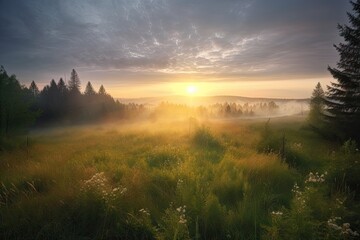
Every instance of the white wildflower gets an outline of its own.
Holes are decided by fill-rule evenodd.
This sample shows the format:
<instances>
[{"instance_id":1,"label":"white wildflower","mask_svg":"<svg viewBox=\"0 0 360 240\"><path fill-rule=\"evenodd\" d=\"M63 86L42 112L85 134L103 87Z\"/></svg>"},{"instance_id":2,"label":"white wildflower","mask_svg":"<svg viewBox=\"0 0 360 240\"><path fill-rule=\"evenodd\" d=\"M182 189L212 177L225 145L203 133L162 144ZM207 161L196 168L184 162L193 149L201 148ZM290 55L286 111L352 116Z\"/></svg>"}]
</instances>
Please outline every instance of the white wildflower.
<instances>
[{"instance_id":1,"label":"white wildflower","mask_svg":"<svg viewBox=\"0 0 360 240\"><path fill-rule=\"evenodd\" d=\"M122 189L120 192L121 195L125 194L127 192L127 188L125 187L123 188Z\"/></svg>"},{"instance_id":2,"label":"white wildflower","mask_svg":"<svg viewBox=\"0 0 360 240\"><path fill-rule=\"evenodd\" d=\"M360 236L358 235L360 234L356 231L353 231L351 228L351 227L350 223L343 223L342 226L337 224L336 222L337 220L341 220L341 217L331 217L327 222L328 226L335 230L340 232L341 235L346 235L356 237Z\"/></svg>"},{"instance_id":3,"label":"white wildflower","mask_svg":"<svg viewBox=\"0 0 360 240\"><path fill-rule=\"evenodd\" d=\"M119 194L121 195L125 194L126 191L127 193L127 188L121 186L113 188L112 189L106 177L104 172L100 172L95 174L90 178L90 179L82 181L82 184L81 191L94 191L98 193L102 196L102 198L108 202L111 200L116 198Z\"/></svg>"},{"instance_id":4,"label":"white wildflower","mask_svg":"<svg viewBox=\"0 0 360 240\"><path fill-rule=\"evenodd\" d=\"M293 146L295 149L302 149L303 145L302 147L302 143L294 143Z\"/></svg>"},{"instance_id":5,"label":"white wildflower","mask_svg":"<svg viewBox=\"0 0 360 240\"><path fill-rule=\"evenodd\" d=\"M179 222L180 224L184 224L187 223L186 216L186 205L182 206L181 206L177 208L176 207L176 211L180 214L179 218Z\"/></svg>"},{"instance_id":6,"label":"white wildflower","mask_svg":"<svg viewBox=\"0 0 360 240\"><path fill-rule=\"evenodd\" d=\"M149 210L145 208L146 209L143 208L139 210L139 212L145 215L150 216L150 214Z\"/></svg>"},{"instance_id":7,"label":"white wildflower","mask_svg":"<svg viewBox=\"0 0 360 240\"><path fill-rule=\"evenodd\" d=\"M305 183L314 182L312 183L317 183L317 182L321 183L325 181L325 177L327 174L327 172L324 172L326 173L320 175L317 171L314 175L314 173L310 172L307 179L306 178Z\"/></svg>"},{"instance_id":8,"label":"white wildflower","mask_svg":"<svg viewBox=\"0 0 360 240\"><path fill-rule=\"evenodd\" d=\"M279 216L283 215L283 212L279 211L272 211L271 214L275 216Z\"/></svg>"}]
</instances>

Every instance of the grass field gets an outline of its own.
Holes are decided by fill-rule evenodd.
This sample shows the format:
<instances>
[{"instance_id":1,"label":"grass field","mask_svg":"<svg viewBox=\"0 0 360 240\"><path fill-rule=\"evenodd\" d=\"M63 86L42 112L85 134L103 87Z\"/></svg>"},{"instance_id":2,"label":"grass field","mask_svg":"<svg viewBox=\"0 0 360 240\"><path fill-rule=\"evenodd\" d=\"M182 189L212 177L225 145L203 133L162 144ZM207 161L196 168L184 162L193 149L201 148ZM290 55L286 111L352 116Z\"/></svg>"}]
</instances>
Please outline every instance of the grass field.
<instances>
[{"instance_id":1,"label":"grass field","mask_svg":"<svg viewBox=\"0 0 360 240\"><path fill-rule=\"evenodd\" d=\"M18 148L0 153L0 239L356 239L359 226L359 200L354 190L358 185L359 155L350 142L342 148L340 144L327 141L306 128L304 116L273 119L266 125L267 119L228 121L201 121L184 119L175 121L125 123L72 127L34 131Z\"/></svg>"}]
</instances>

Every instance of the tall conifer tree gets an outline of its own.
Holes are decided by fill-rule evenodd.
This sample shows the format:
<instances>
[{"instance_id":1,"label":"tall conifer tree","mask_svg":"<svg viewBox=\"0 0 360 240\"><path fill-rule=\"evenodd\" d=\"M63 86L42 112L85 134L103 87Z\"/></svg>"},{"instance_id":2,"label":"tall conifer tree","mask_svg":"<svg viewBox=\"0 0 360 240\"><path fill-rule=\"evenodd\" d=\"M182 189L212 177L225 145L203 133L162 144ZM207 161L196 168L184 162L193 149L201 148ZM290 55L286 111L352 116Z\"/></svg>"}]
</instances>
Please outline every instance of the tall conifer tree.
<instances>
[{"instance_id":1,"label":"tall conifer tree","mask_svg":"<svg viewBox=\"0 0 360 240\"><path fill-rule=\"evenodd\" d=\"M70 81L69 79L68 85L69 91L72 93L76 93L80 94L80 86L81 84L80 79L76 71L75 70L74 68L71 72Z\"/></svg>"},{"instance_id":2,"label":"tall conifer tree","mask_svg":"<svg viewBox=\"0 0 360 240\"><path fill-rule=\"evenodd\" d=\"M35 82L33 81L32 81L29 87L30 92L31 92L34 97L37 97L39 94L40 93L38 88Z\"/></svg>"},{"instance_id":3,"label":"tall conifer tree","mask_svg":"<svg viewBox=\"0 0 360 240\"><path fill-rule=\"evenodd\" d=\"M334 127L346 138L351 137L360 139L360 0L351 1L354 13L347 13L349 18L350 26L346 25L337 25L341 36L344 38L345 42L335 46L336 50L339 52L340 58L336 68L328 67L328 69L337 82L332 82L328 89L325 102L326 106L328 123L333 127Z\"/></svg>"},{"instance_id":4,"label":"tall conifer tree","mask_svg":"<svg viewBox=\"0 0 360 240\"><path fill-rule=\"evenodd\" d=\"M105 89L102 84L99 89L99 94L102 95L106 95L107 94Z\"/></svg>"},{"instance_id":5,"label":"tall conifer tree","mask_svg":"<svg viewBox=\"0 0 360 240\"><path fill-rule=\"evenodd\" d=\"M95 95L96 93L94 90L92 85L91 82L88 82L86 86L84 94L89 96L91 95Z\"/></svg>"},{"instance_id":6,"label":"tall conifer tree","mask_svg":"<svg viewBox=\"0 0 360 240\"><path fill-rule=\"evenodd\" d=\"M324 98L325 94L323 89L320 83L318 82L314 90L313 91L310 103L309 122L311 125L317 128L321 127L322 123L323 123L324 105Z\"/></svg>"},{"instance_id":7,"label":"tall conifer tree","mask_svg":"<svg viewBox=\"0 0 360 240\"><path fill-rule=\"evenodd\" d=\"M57 86L59 90L59 91L62 95L66 93L67 89L66 85L63 79L61 77L58 82Z\"/></svg>"}]
</instances>

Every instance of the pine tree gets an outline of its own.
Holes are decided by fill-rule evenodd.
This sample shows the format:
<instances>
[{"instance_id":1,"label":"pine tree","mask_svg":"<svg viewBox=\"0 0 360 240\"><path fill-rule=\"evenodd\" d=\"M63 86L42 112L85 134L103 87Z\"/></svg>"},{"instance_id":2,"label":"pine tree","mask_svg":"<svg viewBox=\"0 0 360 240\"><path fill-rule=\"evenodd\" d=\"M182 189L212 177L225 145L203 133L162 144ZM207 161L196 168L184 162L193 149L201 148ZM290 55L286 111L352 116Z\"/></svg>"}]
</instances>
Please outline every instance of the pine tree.
<instances>
[{"instance_id":1,"label":"pine tree","mask_svg":"<svg viewBox=\"0 0 360 240\"><path fill-rule=\"evenodd\" d=\"M30 92L31 92L34 97L37 97L39 94L40 93L38 88L35 82L33 81L32 81L29 87Z\"/></svg>"},{"instance_id":2,"label":"pine tree","mask_svg":"<svg viewBox=\"0 0 360 240\"><path fill-rule=\"evenodd\" d=\"M105 88L104 89L103 85L101 85L98 93L101 95L106 95L107 94Z\"/></svg>"},{"instance_id":3,"label":"pine tree","mask_svg":"<svg viewBox=\"0 0 360 240\"><path fill-rule=\"evenodd\" d=\"M354 1L356 2L350 1L353 7L354 13L347 13L351 25L337 25L341 36L344 38L345 42L335 46L336 50L339 52L340 58L336 68L327 67L328 69L337 82L332 82L327 91L325 104L326 104L327 117L329 125L333 128L336 128L340 134L347 138L352 137L360 140L360 0Z\"/></svg>"},{"instance_id":4,"label":"pine tree","mask_svg":"<svg viewBox=\"0 0 360 240\"><path fill-rule=\"evenodd\" d=\"M88 82L86 86L84 94L88 96L95 95L96 93L94 90L92 85L91 82Z\"/></svg>"},{"instance_id":5,"label":"pine tree","mask_svg":"<svg viewBox=\"0 0 360 240\"><path fill-rule=\"evenodd\" d=\"M52 79L50 83L50 91L57 92L58 88L56 83L54 79Z\"/></svg>"},{"instance_id":6,"label":"pine tree","mask_svg":"<svg viewBox=\"0 0 360 240\"><path fill-rule=\"evenodd\" d=\"M78 75L76 71L75 70L74 68L71 73L70 80L69 79L68 86L69 90L71 93L75 93L80 94L80 87L81 83Z\"/></svg>"},{"instance_id":7,"label":"pine tree","mask_svg":"<svg viewBox=\"0 0 360 240\"><path fill-rule=\"evenodd\" d=\"M66 93L67 89L66 85L63 79L61 78L60 78L57 85L58 88L60 93L63 95Z\"/></svg>"},{"instance_id":8,"label":"pine tree","mask_svg":"<svg viewBox=\"0 0 360 240\"><path fill-rule=\"evenodd\" d=\"M313 91L310 103L309 122L311 126L318 128L320 128L323 122L324 106L324 100L325 94L323 89L320 83L318 82L314 90Z\"/></svg>"}]
</instances>

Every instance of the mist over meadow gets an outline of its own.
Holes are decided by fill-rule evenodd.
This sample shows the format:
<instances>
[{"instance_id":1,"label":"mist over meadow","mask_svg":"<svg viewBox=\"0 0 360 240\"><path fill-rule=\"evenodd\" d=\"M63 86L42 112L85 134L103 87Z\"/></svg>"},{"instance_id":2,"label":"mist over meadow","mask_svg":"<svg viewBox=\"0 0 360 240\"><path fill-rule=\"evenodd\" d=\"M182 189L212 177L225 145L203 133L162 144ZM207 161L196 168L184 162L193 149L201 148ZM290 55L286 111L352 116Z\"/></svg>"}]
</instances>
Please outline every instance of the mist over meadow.
<instances>
[{"instance_id":1,"label":"mist over meadow","mask_svg":"<svg viewBox=\"0 0 360 240\"><path fill-rule=\"evenodd\" d=\"M360 1L318 0L310 1L266 0L209 0L59 1L15 1L0 1L0 79L0 239L81 239L85 240L122 239L188 240L193 239L306 240L345 240L360 239L360 151Z\"/></svg>"}]
</instances>

